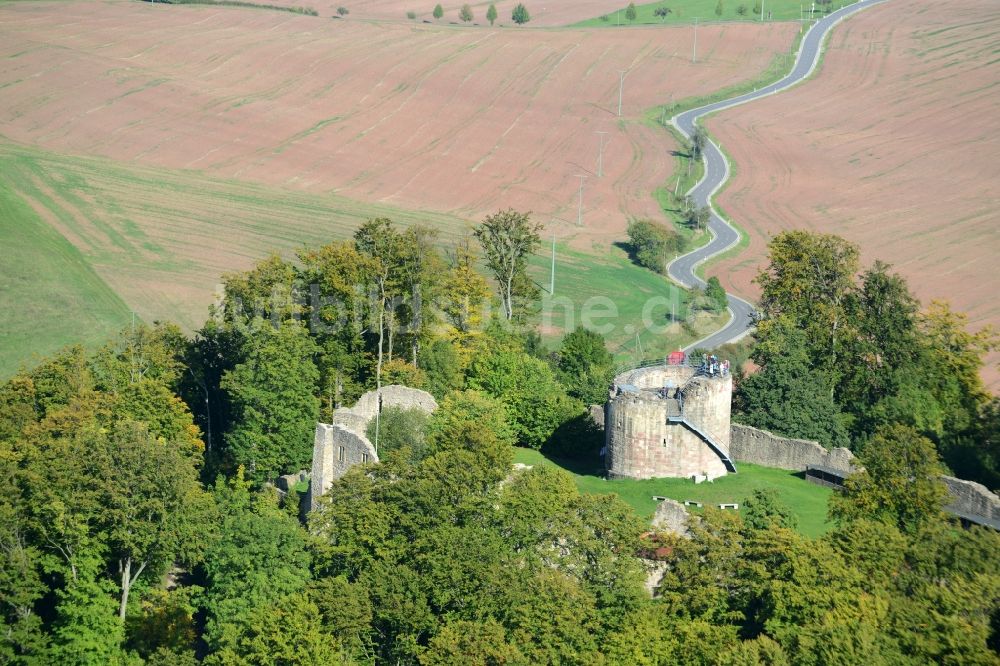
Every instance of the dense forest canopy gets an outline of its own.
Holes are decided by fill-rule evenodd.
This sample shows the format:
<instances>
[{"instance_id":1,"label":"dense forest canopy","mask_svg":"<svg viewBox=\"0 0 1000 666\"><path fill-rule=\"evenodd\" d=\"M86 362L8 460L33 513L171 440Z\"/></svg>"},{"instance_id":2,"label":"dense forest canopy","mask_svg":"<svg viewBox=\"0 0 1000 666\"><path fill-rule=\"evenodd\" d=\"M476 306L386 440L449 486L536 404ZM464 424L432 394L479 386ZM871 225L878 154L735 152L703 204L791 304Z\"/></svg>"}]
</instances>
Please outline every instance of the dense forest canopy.
<instances>
[{"instance_id":1,"label":"dense forest canopy","mask_svg":"<svg viewBox=\"0 0 1000 666\"><path fill-rule=\"evenodd\" d=\"M373 219L349 241L301 250L292 262L274 256L225 279L225 298L193 338L168 323L132 325L96 352L72 346L0 385L0 664L236 665L279 664L998 664L1000 658L1000 534L983 528L962 529L941 510L946 497L937 477L947 469L997 487L998 405L984 390L977 373L992 335L968 332L963 317L936 303L923 311L900 278L882 263L860 271L856 248L834 237L794 232L773 239L753 357L758 371L738 378L737 413L748 423L855 449L864 468L831 503L832 530L818 540L801 536L777 493L758 492L735 514L706 510L685 535L651 533L647 523L615 495L581 495L568 474L555 468L512 469L514 446L534 447L567 459L595 452L604 440L585 407L602 400L615 368L600 335L578 328L550 353L529 325L534 288L523 271L537 230L526 217L508 210L490 218L489 229L443 253L432 230ZM278 493L269 481L309 466L314 423L375 386L393 383L425 388L441 403L436 413L385 412L380 463L354 467L305 517L298 492ZM477 270L480 250L497 258L492 283ZM498 289L501 317L486 316L491 284ZM652 565L663 574L653 597L643 587Z\"/></svg>"}]
</instances>

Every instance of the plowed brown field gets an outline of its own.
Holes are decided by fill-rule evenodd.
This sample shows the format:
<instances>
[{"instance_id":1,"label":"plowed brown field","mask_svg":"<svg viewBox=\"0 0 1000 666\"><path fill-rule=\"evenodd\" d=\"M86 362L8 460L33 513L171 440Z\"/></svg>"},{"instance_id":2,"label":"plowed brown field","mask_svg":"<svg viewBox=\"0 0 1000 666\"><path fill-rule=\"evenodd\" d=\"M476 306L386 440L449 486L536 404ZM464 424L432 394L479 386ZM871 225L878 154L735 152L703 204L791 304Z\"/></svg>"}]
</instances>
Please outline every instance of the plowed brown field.
<instances>
[{"instance_id":1,"label":"plowed brown field","mask_svg":"<svg viewBox=\"0 0 1000 666\"><path fill-rule=\"evenodd\" d=\"M892 1L868 10L842 24L834 31L821 69L813 80L780 95L718 114L706 124L738 166L736 175L716 201L750 234L750 249L708 271L721 277L727 288L752 297L757 294L750 282L765 258L767 238L784 229L803 227L838 234L859 243L866 263L878 257L895 265L922 300L944 299L970 315L972 325L1000 324L1000 270L996 269L1000 250L1000 56L1000 11L995 0L960 0L944 3L927 0ZM995 366L986 375L994 390L1000 385Z\"/></svg>"},{"instance_id":2,"label":"plowed brown field","mask_svg":"<svg viewBox=\"0 0 1000 666\"><path fill-rule=\"evenodd\" d=\"M340 21L255 10L110 2L59 3L31 2L0 5L0 134L19 142L69 154L102 156L138 164L201 170L209 174L475 218L501 206L533 211L542 219L576 221L580 174L589 175L584 192L585 226L620 235L628 216L659 215L650 192L666 180L672 166L665 132L636 121L644 110L658 103L706 93L760 74L776 52L789 49L795 29L788 25L703 26L699 31L699 64L690 64L691 28L608 30L509 30ZM595 178L599 131L607 131L603 180ZM629 69L623 96L624 123L617 118L619 69Z\"/></svg>"}]
</instances>

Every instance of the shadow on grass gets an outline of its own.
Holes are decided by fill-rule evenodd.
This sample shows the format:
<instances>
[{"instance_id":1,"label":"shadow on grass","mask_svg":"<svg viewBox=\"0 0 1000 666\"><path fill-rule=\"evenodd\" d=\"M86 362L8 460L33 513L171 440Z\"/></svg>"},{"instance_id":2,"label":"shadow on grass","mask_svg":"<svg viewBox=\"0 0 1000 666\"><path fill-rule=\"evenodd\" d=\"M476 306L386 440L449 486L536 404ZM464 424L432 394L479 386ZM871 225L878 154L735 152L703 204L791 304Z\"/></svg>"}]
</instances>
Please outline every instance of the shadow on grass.
<instances>
[{"instance_id":1,"label":"shadow on grass","mask_svg":"<svg viewBox=\"0 0 1000 666\"><path fill-rule=\"evenodd\" d=\"M593 477L604 478L604 464L600 451L604 444L604 430L595 424L588 414L582 414L560 425L548 443L539 452L550 462L574 474Z\"/></svg>"},{"instance_id":2,"label":"shadow on grass","mask_svg":"<svg viewBox=\"0 0 1000 666\"><path fill-rule=\"evenodd\" d=\"M638 264L636 254L636 249L634 245L626 241L616 241L612 243L614 247L624 251L632 262Z\"/></svg>"}]
</instances>

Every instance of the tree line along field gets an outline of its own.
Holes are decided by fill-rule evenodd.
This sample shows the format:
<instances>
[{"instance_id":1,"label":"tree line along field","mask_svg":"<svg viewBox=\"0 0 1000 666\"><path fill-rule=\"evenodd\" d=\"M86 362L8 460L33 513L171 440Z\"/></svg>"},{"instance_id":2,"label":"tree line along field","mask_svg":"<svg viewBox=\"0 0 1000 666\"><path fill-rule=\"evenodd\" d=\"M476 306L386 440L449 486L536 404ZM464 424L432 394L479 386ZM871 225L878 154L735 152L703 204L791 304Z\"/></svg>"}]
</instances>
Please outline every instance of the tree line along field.
<instances>
[{"instance_id":1,"label":"tree line along field","mask_svg":"<svg viewBox=\"0 0 1000 666\"><path fill-rule=\"evenodd\" d=\"M760 0L669 0L649 3L635 3L636 17L630 21L626 13L629 2L621 3L611 11L576 23L575 27L614 27L650 24L692 24L697 17L699 23L709 23L719 21L761 21L761 8L764 21L797 21L810 18L811 3L804 3L797 0L764 0L762 8ZM828 6L831 11L852 3L846 0L833 0ZM820 3L815 3L816 9L815 16L820 18L825 10ZM670 10L665 16L656 14L656 10L664 6Z\"/></svg>"},{"instance_id":2,"label":"tree line along field","mask_svg":"<svg viewBox=\"0 0 1000 666\"><path fill-rule=\"evenodd\" d=\"M575 27L602 27L650 24L692 24L697 16L702 22L743 20L760 20L760 0L723 0L720 8L719 0L671 0L649 3L636 3L637 18L630 22L625 15L627 0L584 0L570 3L524 2L531 17L526 27L550 27L571 25ZM440 3L444 15L436 19L432 13L437 2L433 0L363 0L356 2L337 0L271 0L268 4L293 8L316 9L322 17L333 17L341 6L349 11L341 20L371 19L394 21L428 22L439 25L459 25L465 27L490 27L486 17L489 6L493 4L498 12L494 26L516 27L511 19L512 11L520 0L478 0L468 3L453 0ZM802 3L797 0L764 0L765 20L790 21L809 17L810 3ZM462 21L458 13L465 4L472 10L472 21ZM849 4L848 0L832 0L828 6L830 10ZM664 17L654 15L655 8L667 6L671 12ZM817 17L823 9L820 3L816 3Z\"/></svg>"},{"instance_id":3,"label":"tree line along field","mask_svg":"<svg viewBox=\"0 0 1000 666\"><path fill-rule=\"evenodd\" d=\"M1000 148L1000 61L997 56L1000 22L994 3L981 0L960 0L947 5L920 0L905 3L887 2L852 17L833 32L823 64L814 79L778 96L717 114L706 124L738 166L732 182L716 197L718 202L749 234L749 249L708 269L723 277L726 288L753 299L758 294L751 281L766 253L766 241L782 229L804 228L839 234L859 244L866 261L879 256L901 272L924 303L941 298L970 315L971 326L1000 325L1000 309L995 298L1000 282L993 265L1000 248L996 222L1000 188L1000 170L994 157ZM997 355L992 354L983 375L994 391L998 388Z\"/></svg>"},{"instance_id":4,"label":"tree line along field","mask_svg":"<svg viewBox=\"0 0 1000 666\"><path fill-rule=\"evenodd\" d=\"M460 25L464 27L490 27L486 15L491 3L497 8L497 18L494 25L519 29L538 27L574 26L608 26L609 22L602 21L599 16L609 16L611 25L616 25L616 12L622 11L621 24L627 25L624 11L628 1L610 0L581 0L577 2L523 2L530 14L530 21L524 26L517 28L511 19L512 11L521 0L477 0L468 3L452 0L440 1L443 13L442 18L434 18L433 11L437 0L360 0L356 2L337 0L271 0L268 4L301 8L314 8L324 17L336 15L338 8L344 7L350 12L341 20L370 19L393 21L429 22L440 25ZM755 0L724 0L722 17L714 14L719 0L677 0L646 4L637 3L638 17L634 23L661 23L661 18L653 16L653 8L667 5L672 10L663 23L691 23L696 15L705 20L722 20L749 19L753 13ZM786 0L765 0L765 11L772 11L772 20L799 20L799 4ZM467 3L473 14L472 22L463 22L458 14ZM741 4L746 7L746 15L737 14L737 9ZM840 4L838 0L830 6L835 9ZM409 11L414 14L413 18L408 17Z\"/></svg>"}]
</instances>

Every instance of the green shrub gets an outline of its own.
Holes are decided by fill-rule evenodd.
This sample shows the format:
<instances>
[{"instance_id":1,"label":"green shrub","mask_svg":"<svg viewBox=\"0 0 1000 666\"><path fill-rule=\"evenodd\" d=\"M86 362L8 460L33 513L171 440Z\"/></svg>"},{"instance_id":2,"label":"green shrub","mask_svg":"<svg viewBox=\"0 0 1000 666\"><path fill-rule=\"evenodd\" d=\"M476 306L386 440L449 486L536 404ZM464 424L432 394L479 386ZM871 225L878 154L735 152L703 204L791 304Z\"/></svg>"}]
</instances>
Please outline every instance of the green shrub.
<instances>
[{"instance_id":1,"label":"green shrub","mask_svg":"<svg viewBox=\"0 0 1000 666\"><path fill-rule=\"evenodd\" d=\"M515 7L512 13L512 20L517 24L521 25L530 21L530 14L523 3L518 3Z\"/></svg>"},{"instance_id":2,"label":"green shrub","mask_svg":"<svg viewBox=\"0 0 1000 666\"><path fill-rule=\"evenodd\" d=\"M650 220L638 220L630 223L627 230L630 246L630 254L635 262L658 273L665 273L667 263L673 255L680 252L683 247L683 239L675 232L664 225Z\"/></svg>"},{"instance_id":3,"label":"green shrub","mask_svg":"<svg viewBox=\"0 0 1000 666\"><path fill-rule=\"evenodd\" d=\"M728 304L725 290L717 277L713 276L708 279L705 291L706 296L710 299L716 312L721 312L727 308Z\"/></svg>"}]
</instances>

